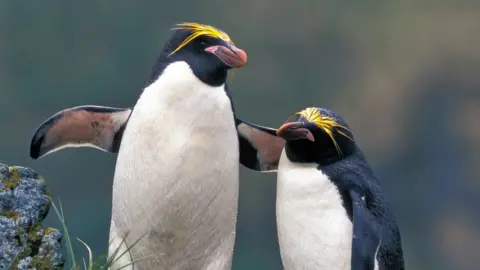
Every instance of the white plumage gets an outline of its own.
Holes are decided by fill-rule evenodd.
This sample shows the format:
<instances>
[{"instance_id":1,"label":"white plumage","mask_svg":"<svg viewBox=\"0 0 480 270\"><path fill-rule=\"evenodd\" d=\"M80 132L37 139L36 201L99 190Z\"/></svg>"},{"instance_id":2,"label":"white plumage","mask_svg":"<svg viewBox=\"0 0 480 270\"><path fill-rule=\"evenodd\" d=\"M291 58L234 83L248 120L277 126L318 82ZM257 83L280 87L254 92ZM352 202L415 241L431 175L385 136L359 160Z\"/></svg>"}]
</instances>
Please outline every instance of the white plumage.
<instances>
[{"instance_id":1,"label":"white plumage","mask_svg":"<svg viewBox=\"0 0 480 270\"><path fill-rule=\"evenodd\" d=\"M110 240L114 240L109 249L110 256L118 245L122 236L128 232L127 244L130 245L145 233L145 237L112 267L115 269L142 257L154 255L153 257L136 263L135 269L210 269L215 270L230 269L234 243L237 212L239 161L238 140L231 103L224 90L224 86L212 87L199 80L186 62L174 62L165 68L161 76L144 90L135 106L125 130L118 156L114 178L113 191L112 221L110 231Z\"/></svg>"},{"instance_id":2,"label":"white plumage","mask_svg":"<svg viewBox=\"0 0 480 270\"><path fill-rule=\"evenodd\" d=\"M350 269L352 241L352 225L342 204L342 200L337 188L322 171L317 169L318 165L314 163L304 164L291 162L287 157L284 150L281 156L278 169L277 184L277 196L276 209L278 233L282 262L286 270L331 270Z\"/></svg>"}]
</instances>

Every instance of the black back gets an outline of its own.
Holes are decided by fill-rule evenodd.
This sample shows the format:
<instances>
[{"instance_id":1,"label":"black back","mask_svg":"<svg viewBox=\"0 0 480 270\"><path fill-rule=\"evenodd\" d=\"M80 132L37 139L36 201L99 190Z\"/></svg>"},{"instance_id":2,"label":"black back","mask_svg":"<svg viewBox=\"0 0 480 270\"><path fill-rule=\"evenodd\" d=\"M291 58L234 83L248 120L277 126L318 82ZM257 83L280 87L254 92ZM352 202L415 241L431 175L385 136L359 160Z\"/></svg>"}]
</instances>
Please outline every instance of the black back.
<instances>
[{"instance_id":1,"label":"black back","mask_svg":"<svg viewBox=\"0 0 480 270\"><path fill-rule=\"evenodd\" d=\"M364 227L367 232L363 237L374 238L365 240L376 242L378 237L381 242L377 257L381 263L380 270L404 270L404 263L402 246L400 232L396 223L396 219L389 203L386 199L381 189L379 182L367 162L361 150L358 147L355 152L339 161L325 166L319 165L319 169L323 171L332 181L336 185L340 192L344 206L347 212L349 218L353 223L352 198L349 193L353 190L364 196L366 207L370 215L362 217L369 220L361 222L373 223L368 226L375 229L374 233L368 232L369 229ZM371 248L368 252L375 252Z\"/></svg>"}]
</instances>

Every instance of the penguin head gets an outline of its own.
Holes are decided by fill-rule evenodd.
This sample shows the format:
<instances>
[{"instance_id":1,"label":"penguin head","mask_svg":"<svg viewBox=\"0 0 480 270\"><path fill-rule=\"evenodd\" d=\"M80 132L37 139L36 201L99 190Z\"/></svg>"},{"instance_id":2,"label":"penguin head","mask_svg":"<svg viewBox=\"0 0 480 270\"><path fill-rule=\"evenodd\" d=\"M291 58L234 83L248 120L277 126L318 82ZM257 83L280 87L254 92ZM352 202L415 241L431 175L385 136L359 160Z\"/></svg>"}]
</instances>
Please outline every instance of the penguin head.
<instances>
[{"instance_id":1,"label":"penguin head","mask_svg":"<svg viewBox=\"0 0 480 270\"><path fill-rule=\"evenodd\" d=\"M277 131L277 135L285 139L286 143L285 145L287 157L292 161L306 163L318 163L324 165L336 162L355 152L357 148L352 133L347 124L338 114L326 109L312 107L303 110L292 115Z\"/></svg>"},{"instance_id":2,"label":"penguin head","mask_svg":"<svg viewBox=\"0 0 480 270\"><path fill-rule=\"evenodd\" d=\"M205 83L214 86L218 86L224 84L227 76L228 69L243 67L247 62L247 54L241 49L236 47L233 42L227 34L221 30L213 26L194 23L181 23L172 29L173 32L165 45L154 69L152 76L154 81L159 76L164 68L170 64L179 61L183 61L187 63L198 78Z\"/></svg>"}]
</instances>

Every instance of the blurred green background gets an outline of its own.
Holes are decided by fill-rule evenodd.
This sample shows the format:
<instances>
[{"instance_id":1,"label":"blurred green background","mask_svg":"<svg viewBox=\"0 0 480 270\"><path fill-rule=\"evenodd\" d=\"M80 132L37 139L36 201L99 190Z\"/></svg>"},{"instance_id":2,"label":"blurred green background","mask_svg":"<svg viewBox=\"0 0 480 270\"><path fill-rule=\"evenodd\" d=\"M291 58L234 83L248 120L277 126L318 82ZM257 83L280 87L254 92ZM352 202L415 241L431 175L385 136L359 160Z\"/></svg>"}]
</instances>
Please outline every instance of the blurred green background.
<instances>
[{"instance_id":1,"label":"blurred green background","mask_svg":"<svg viewBox=\"0 0 480 270\"><path fill-rule=\"evenodd\" d=\"M249 65L237 71L230 86L239 117L276 128L294 112L307 106L327 107L339 113L346 119L382 183L384 191L392 203L401 230L408 269L477 269L480 237L480 215L477 208L480 201L480 56L480 2L475 0L336 1L332 0L158 1L101 0L95 1L5 1L0 1L0 162L32 167L46 178L53 196L61 198L71 234L88 242L97 255L107 248L111 200L111 189L116 156L91 149L68 149L35 161L29 158L29 145L32 134L40 123L59 110L78 105L91 104L121 107L133 106L146 81L156 57L175 23L189 21L211 24L224 29L249 56ZM275 174L258 174L242 168L238 229L233 269L281 269L275 226ZM45 225L61 227L52 210ZM86 252L79 242L74 245L77 253L86 257Z\"/></svg>"}]
</instances>

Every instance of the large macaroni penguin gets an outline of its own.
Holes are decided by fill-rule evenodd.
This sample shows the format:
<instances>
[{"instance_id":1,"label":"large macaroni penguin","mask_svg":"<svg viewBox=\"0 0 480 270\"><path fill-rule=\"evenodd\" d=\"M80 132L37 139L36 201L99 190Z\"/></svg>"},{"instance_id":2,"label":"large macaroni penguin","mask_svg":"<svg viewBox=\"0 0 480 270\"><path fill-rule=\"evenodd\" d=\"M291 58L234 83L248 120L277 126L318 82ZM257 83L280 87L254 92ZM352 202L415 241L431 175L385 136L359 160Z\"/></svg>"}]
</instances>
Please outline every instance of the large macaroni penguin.
<instances>
[{"instance_id":1,"label":"large macaroni penguin","mask_svg":"<svg viewBox=\"0 0 480 270\"><path fill-rule=\"evenodd\" d=\"M279 242L282 261L285 269L326 270L350 269L355 270L404 270L404 264L400 233L393 214L377 180L346 122L337 114L329 110L314 107L305 109L295 114L277 130L277 134L286 140L278 167L276 212Z\"/></svg>"},{"instance_id":2,"label":"large macaroni penguin","mask_svg":"<svg viewBox=\"0 0 480 270\"><path fill-rule=\"evenodd\" d=\"M165 45L154 67L149 85L144 88L133 109L98 106L82 106L63 110L49 118L38 127L32 139L30 153L31 157L36 159L65 147L92 147L118 154L114 176L110 236L109 256L114 258L113 269L129 266L121 269L204 269L219 270L231 268L237 213L239 162L250 168L269 171L277 168L278 156L285 140L275 136L275 130L244 122L235 116L226 81L228 69L245 66L247 59L246 53L235 46L227 34L221 30L212 26L194 23L184 23L178 25ZM259 145L272 145L262 149Z\"/></svg>"}]
</instances>

